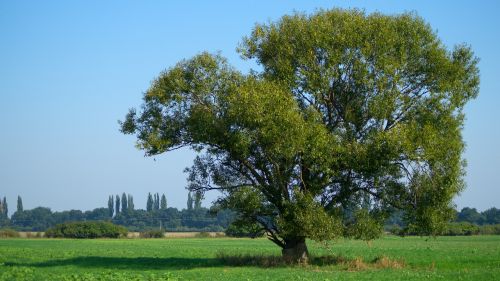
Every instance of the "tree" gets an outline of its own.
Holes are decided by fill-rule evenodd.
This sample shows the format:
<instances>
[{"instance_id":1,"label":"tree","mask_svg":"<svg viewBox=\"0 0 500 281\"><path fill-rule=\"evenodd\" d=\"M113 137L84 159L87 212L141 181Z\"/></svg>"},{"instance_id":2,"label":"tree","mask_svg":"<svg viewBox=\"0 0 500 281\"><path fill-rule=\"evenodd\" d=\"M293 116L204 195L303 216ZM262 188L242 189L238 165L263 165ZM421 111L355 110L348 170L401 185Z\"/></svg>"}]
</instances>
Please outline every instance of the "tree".
<instances>
[{"instance_id":1,"label":"tree","mask_svg":"<svg viewBox=\"0 0 500 281\"><path fill-rule=\"evenodd\" d=\"M453 214L452 197L463 189L464 162L461 156L464 148L461 132L464 118L463 109L466 103L477 96L479 87L478 60L468 46L460 45L450 51L440 41L429 25L413 13L397 15L366 14L362 11L334 9L309 15L297 14L282 17L278 22L255 26L251 35L243 40L239 51L244 58L256 60L262 67L262 73L243 74L231 67L222 56L204 53L180 62L160 75L145 93L140 113L132 108L120 126L123 133L137 135L137 146L150 156L189 146L199 153L188 173L189 191L222 190L224 195L218 201L219 206L231 208L239 213L237 220L251 224L258 223L266 232L269 239L281 247L284 259L307 261L308 254L305 239L328 240L344 234L355 233L356 237L373 237L373 230L357 226L367 221L367 226L376 228L394 210L403 210L408 230L422 234L435 234L441 231Z\"/></svg>"},{"instance_id":2,"label":"tree","mask_svg":"<svg viewBox=\"0 0 500 281\"><path fill-rule=\"evenodd\" d=\"M12 216L11 221L13 226L18 229L26 231L43 231L49 227L54 226L54 218L50 209L43 207L38 207L33 209L20 212L15 212Z\"/></svg>"},{"instance_id":3,"label":"tree","mask_svg":"<svg viewBox=\"0 0 500 281\"><path fill-rule=\"evenodd\" d=\"M113 198L114 199L112 195L110 195L108 199L108 213L109 217L113 217L114 211L114 202Z\"/></svg>"},{"instance_id":4,"label":"tree","mask_svg":"<svg viewBox=\"0 0 500 281\"><path fill-rule=\"evenodd\" d=\"M122 193L121 206L122 204L122 213L126 213L128 209L128 202L127 195L124 193Z\"/></svg>"},{"instance_id":5,"label":"tree","mask_svg":"<svg viewBox=\"0 0 500 281\"><path fill-rule=\"evenodd\" d=\"M163 210L167 209L167 201L165 195L166 194L162 194L161 198L160 209Z\"/></svg>"},{"instance_id":6,"label":"tree","mask_svg":"<svg viewBox=\"0 0 500 281\"><path fill-rule=\"evenodd\" d=\"M153 208L153 199L151 193L148 193L147 203L146 210L149 212L151 212Z\"/></svg>"},{"instance_id":7,"label":"tree","mask_svg":"<svg viewBox=\"0 0 500 281\"><path fill-rule=\"evenodd\" d=\"M118 214L120 213L120 196L118 195L116 195L115 200L115 217L119 215ZM122 210L123 212L123 209Z\"/></svg>"},{"instance_id":8,"label":"tree","mask_svg":"<svg viewBox=\"0 0 500 281\"><path fill-rule=\"evenodd\" d=\"M4 196L2 204L2 208L4 216L7 217L8 217L8 205L6 199L6 197Z\"/></svg>"},{"instance_id":9,"label":"tree","mask_svg":"<svg viewBox=\"0 0 500 281\"><path fill-rule=\"evenodd\" d=\"M202 192L198 192L200 191L196 192L195 191L194 202L194 208L196 209L200 209L201 207L201 202L203 198L203 196Z\"/></svg>"},{"instance_id":10,"label":"tree","mask_svg":"<svg viewBox=\"0 0 500 281\"><path fill-rule=\"evenodd\" d=\"M160 197L158 193L156 193L154 199L154 210L159 210L160 208Z\"/></svg>"},{"instance_id":11,"label":"tree","mask_svg":"<svg viewBox=\"0 0 500 281\"><path fill-rule=\"evenodd\" d=\"M187 205L187 210L192 210L193 208L193 200L191 194L191 192L188 192Z\"/></svg>"},{"instance_id":12,"label":"tree","mask_svg":"<svg viewBox=\"0 0 500 281\"><path fill-rule=\"evenodd\" d=\"M457 221L460 222L468 222L476 224L482 224L485 219L483 215L482 214L478 212L476 208L473 208L465 207L458 213L457 217Z\"/></svg>"},{"instance_id":13,"label":"tree","mask_svg":"<svg viewBox=\"0 0 500 281\"><path fill-rule=\"evenodd\" d=\"M18 212L22 212L23 211L23 207L22 198L19 196L18 195L17 202L17 210Z\"/></svg>"},{"instance_id":14,"label":"tree","mask_svg":"<svg viewBox=\"0 0 500 281\"><path fill-rule=\"evenodd\" d=\"M135 207L134 204L132 195L128 194L128 205L127 203L128 207L128 211L129 210L133 211Z\"/></svg>"},{"instance_id":15,"label":"tree","mask_svg":"<svg viewBox=\"0 0 500 281\"><path fill-rule=\"evenodd\" d=\"M495 207L491 208L482 212L482 215L486 224L500 224L500 209L494 208Z\"/></svg>"}]
</instances>

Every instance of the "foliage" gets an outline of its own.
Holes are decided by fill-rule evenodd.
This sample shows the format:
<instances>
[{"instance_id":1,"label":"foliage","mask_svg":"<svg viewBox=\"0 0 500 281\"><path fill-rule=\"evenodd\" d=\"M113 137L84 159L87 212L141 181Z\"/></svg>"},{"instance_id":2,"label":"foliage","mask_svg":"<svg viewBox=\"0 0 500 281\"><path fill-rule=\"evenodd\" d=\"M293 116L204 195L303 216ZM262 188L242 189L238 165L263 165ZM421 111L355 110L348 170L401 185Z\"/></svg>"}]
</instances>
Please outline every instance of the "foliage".
<instances>
[{"instance_id":1,"label":"foliage","mask_svg":"<svg viewBox=\"0 0 500 281\"><path fill-rule=\"evenodd\" d=\"M6 197L4 196L2 201L0 201L0 219L3 219L8 218L8 205L6 199Z\"/></svg>"},{"instance_id":2,"label":"foliage","mask_svg":"<svg viewBox=\"0 0 500 281\"><path fill-rule=\"evenodd\" d=\"M122 133L137 135L137 146L150 156L187 146L200 153L188 170L189 190L197 195L210 190L222 190L224 195L217 204L228 206L241 214L238 219L260 225L272 241L285 249L308 237L318 241L328 240L340 236L348 224L354 231L353 237L372 240L381 231L379 215L402 209L408 230L422 234L439 234L453 216L452 198L463 189L464 145L461 135L464 117L463 110L466 103L477 96L479 87L478 60L468 46L460 45L450 51L444 46L430 26L414 13L397 15L367 14L363 11L333 9L306 15L297 13L268 24L257 24L250 36L244 38L239 50L243 58L256 60L263 70L245 75L231 67L223 56L204 53L183 61L160 74L145 93L141 110L131 109L121 124ZM352 213L357 213L357 219L352 220ZM369 232L363 233L365 227L370 227Z\"/></svg>"},{"instance_id":3,"label":"foliage","mask_svg":"<svg viewBox=\"0 0 500 281\"><path fill-rule=\"evenodd\" d=\"M22 230L43 231L49 227L54 225L54 218L50 209L43 207L39 207L29 210L25 210L21 212L16 212L12 215L11 220L11 225L16 228Z\"/></svg>"},{"instance_id":4,"label":"foliage","mask_svg":"<svg viewBox=\"0 0 500 281\"><path fill-rule=\"evenodd\" d=\"M123 191L121 199L121 209L122 213L126 213L128 209L128 201L127 196Z\"/></svg>"},{"instance_id":5,"label":"foliage","mask_svg":"<svg viewBox=\"0 0 500 281\"><path fill-rule=\"evenodd\" d=\"M140 234L141 239L142 238L164 238L165 236L165 231L159 230L150 230L142 232Z\"/></svg>"},{"instance_id":6,"label":"foliage","mask_svg":"<svg viewBox=\"0 0 500 281\"><path fill-rule=\"evenodd\" d=\"M487 224L500 224L500 209L495 208L491 208L486 210L482 212L478 212L475 208L464 207L457 215L456 220L458 222L468 222L480 225Z\"/></svg>"},{"instance_id":7,"label":"foliage","mask_svg":"<svg viewBox=\"0 0 500 281\"><path fill-rule=\"evenodd\" d=\"M113 217L114 213L114 196L110 195L108 199L108 213L109 217Z\"/></svg>"},{"instance_id":8,"label":"foliage","mask_svg":"<svg viewBox=\"0 0 500 281\"><path fill-rule=\"evenodd\" d=\"M346 236L355 238L356 239L361 239L365 241L370 241L380 237L383 231L383 227L380 218L377 221L377 215L373 215L369 214L367 210L361 209L355 212L353 221L347 225L346 232Z\"/></svg>"},{"instance_id":9,"label":"foliage","mask_svg":"<svg viewBox=\"0 0 500 281\"><path fill-rule=\"evenodd\" d=\"M17 212L12 216L12 220L0 218L0 227L11 227L20 231L43 231L58 224L75 221L109 221L126 227L131 231L143 231L157 228L161 225L165 229L172 231L223 231L234 218L234 213L228 210L220 210L214 213L210 213L208 209L204 208L193 210L179 210L175 208L167 208L148 212L140 209L134 210L129 208L126 212L120 212L113 217L110 217L109 208L98 208L84 212L77 210L54 212L47 208L40 207L30 210L25 210L22 212Z\"/></svg>"},{"instance_id":10,"label":"foliage","mask_svg":"<svg viewBox=\"0 0 500 281\"><path fill-rule=\"evenodd\" d=\"M244 221L240 220L234 222L229 225L225 231L226 236L231 237L244 237L253 238L262 237L266 234L265 233L262 228L257 224L253 224L247 225L249 224Z\"/></svg>"},{"instance_id":11,"label":"foliage","mask_svg":"<svg viewBox=\"0 0 500 281\"><path fill-rule=\"evenodd\" d=\"M500 224L494 224L492 225L483 225L479 227L479 233L483 235L500 235Z\"/></svg>"},{"instance_id":12,"label":"foliage","mask_svg":"<svg viewBox=\"0 0 500 281\"><path fill-rule=\"evenodd\" d=\"M10 229L0 229L0 238L16 238L20 236L18 232L14 230Z\"/></svg>"},{"instance_id":13,"label":"foliage","mask_svg":"<svg viewBox=\"0 0 500 281\"><path fill-rule=\"evenodd\" d=\"M448 224L446 228L443 232L442 235L450 236L471 235L475 235L480 233L479 227L476 225L470 223L466 223L462 222L463 223L452 223Z\"/></svg>"},{"instance_id":14,"label":"foliage","mask_svg":"<svg viewBox=\"0 0 500 281\"><path fill-rule=\"evenodd\" d=\"M22 212L23 210L23 205L21 196L18 196L17 201L17 210L18 212Z\"/></svg>"},{"instance_id":15,"label":"foliage","mask_svg":"<svg viewBox=\"0 0 500 281\"><path fill-rule=\"evenodd\" d=\"M120 212L120 204L121 206L120 200L120 196L118 195L116 195L115 200L115 216L117 216Z\"/></svg>"},{"instance_id":16,"label":"foliage","mask_svg":"<svg viewBox=\"0 0 500 281\"><path fill-rule=\"evenodd\" d=\"M71 222L67 223L59 224L45 232L46 237L57 238L117 238L122 237L127 235L127 229L121 226L115 225L109 222L91 222L87 221L85 222Z\"/></svg>"},{"instance_id":17,"label":"foliage","mask_svg":"<svg viewBox=\"0 0 500 281\"><path fill-rule=\"evenodd\" d=\"M148 193L146 208L146 211L151 212L153 209L153 198L151 194L152 193Z\"/></svg>"},{"instance_id":18,"label":"foliage","mask_svg":"<svg viewBox=\"0 0 500 281\"><path fill-rule=\"evenodd\" d=\"M194 236L197 238L212 238L212 237L209 232L208 232L203 231L198 233Z\"/></svg>"},{"instance_id":19,"label":"foliage","mask_svg":"<svg viewBox=\"0 0 500 281\"><path fill-rule=\"evenodd\" d=\"M479 225L468 222L454 222L446 224L446 226L440 234L440 235L445 236L459 236L482 235L500 235L500 224L484 225ZM406 236L407 235L416 235L417 233L408 232L408 229L404 229L397 226L392 226L394 227L388 229L389 232L396 235Z\"/></svg>"},{"instance_id":20,"label":"foliage","mask_svg":"<svg viewBox=\"0 0 500 281\"><path fill-rule=\"evenodd\" d=\"M167 202L165 194L162 194L161 200L160 207L161 210L165 210L167 207Z\"/></svg>"}]
</instances>

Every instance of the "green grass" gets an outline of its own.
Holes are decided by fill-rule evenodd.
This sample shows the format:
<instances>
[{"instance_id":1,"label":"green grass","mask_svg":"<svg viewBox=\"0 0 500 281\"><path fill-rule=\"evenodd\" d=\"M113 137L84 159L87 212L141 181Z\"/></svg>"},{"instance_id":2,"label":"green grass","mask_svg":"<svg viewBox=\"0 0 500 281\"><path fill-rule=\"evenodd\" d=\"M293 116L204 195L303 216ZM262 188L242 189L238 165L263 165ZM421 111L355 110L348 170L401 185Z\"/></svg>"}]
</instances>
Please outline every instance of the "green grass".
<instances>
[{"instance_id":1,"label":"green grass","mask_svg":"<svg viewBox=\"0 0 500 281\"><path fill-rule=\"evenodd\" d=\"M252 266L244 263L238 266L216 257L221 254L238 257L249 255L259 257L280 256L280 249L266 239L231 239L227 238L207 239L126 239L114 240L110 239L86 240L46 239L0 239L0 280L180 280L375 280L500 280L500 236L447 237L431 238L410 237L402 238L389 236L372 242L371 247L361 241L342 240L332 244L330 249L309 241L309 249L313 256L328 256L341 257L348 260L358 258L368 262L384 255L394 260L404 260L405 267L399 269L371 267L363 270L356 270L342 263L332 263L321 265L317 262L307 266Z\"/></svg>"}]
</instances>

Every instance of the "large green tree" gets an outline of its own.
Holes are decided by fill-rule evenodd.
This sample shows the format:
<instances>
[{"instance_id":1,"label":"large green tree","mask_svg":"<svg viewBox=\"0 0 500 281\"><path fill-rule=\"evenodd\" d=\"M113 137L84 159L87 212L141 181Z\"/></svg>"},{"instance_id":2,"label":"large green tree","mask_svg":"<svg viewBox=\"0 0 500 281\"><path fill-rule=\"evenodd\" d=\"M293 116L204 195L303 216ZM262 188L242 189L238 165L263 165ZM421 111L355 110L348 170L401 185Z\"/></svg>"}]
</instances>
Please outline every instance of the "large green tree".
<instances>
[{"instance_id":1,"label":"large green tree","mask_svg":"<svg viewBox=\"0 0 500 281\"><path fill-rule=\"evenodd\" d=\"M160 75L144 95L144 104L139 112L132 108L120 126L123 133L136 134L138 147L150 156L189 146L200 153L189 172L190 191L222 190L220 205L239 211L239 222L258 225L265 230L270 240L282 247L284 257L294 260L306 260L308 255L305 239L326 240L345 234L364 239L374 238L384 217L393 210L403 210L409 229L425 234L436 234L452 214L452 197L463 189L464 162L461 157L464 147L461 134L464 104L478 95L479 76L477 61L468 45L459 45L448 51L428 24L415 14L390 15L366 14L362 11L334 9L309 15L297 14L282 17L278 22L255 26L250 36L245 38L239 48L243 58L256 60L263 71L243 74L230 66L222 56L204 53L180 62Z\"/></svg>"}]
</instances>

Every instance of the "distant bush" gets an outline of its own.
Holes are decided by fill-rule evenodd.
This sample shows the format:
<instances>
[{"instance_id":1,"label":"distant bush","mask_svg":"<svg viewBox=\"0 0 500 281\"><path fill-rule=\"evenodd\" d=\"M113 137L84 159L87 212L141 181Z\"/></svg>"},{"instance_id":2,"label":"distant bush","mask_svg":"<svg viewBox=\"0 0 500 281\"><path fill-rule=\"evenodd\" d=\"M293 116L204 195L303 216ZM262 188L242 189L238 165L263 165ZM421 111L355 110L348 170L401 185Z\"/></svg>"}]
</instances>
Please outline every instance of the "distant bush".
<instances>
[{"instance_id":1,"label":"distant bush","mask_svg":"<svg viewBox=\"0 0 500 281\"><path fill-rule=\"evenodd\" d=\"M143 238L164 238L165 236L165 232L162 230L148 230L150 231L145 231L140 233L140 237Z\"/></svg>"},{"instance_id":2,"label":"distant bush","mask_svg":"<svg viewBox=\"0 0 500 281\"><path fill-rule=\"evenodd\" d=\"M200 232L196 234L195 237L198 238L210 238L212 237L209 232Z\"/></svg>"},{"instance_id":3,"label":"distant bush","mask_svg":"<svg viewBox=\"0 0 500 281\"><path fill-rule=\"evenodd\" d=\"M45 232L45 237L60 238L77 238L81 239L88 238L116 238L121 237L126 235L128 231L125 227L116 225L109 222L105 222L99 221L95 222L86 221L82 222L71 222L67 223L59 224Z\"/></svg>"},{"instance_id":4,"label":"distant bush","mask_svg":"<svg viewBox=\"0 0 500 281\"><path fill-rule=\"evenodd\" d=\"M479 227L479 233L483 235L500 235L500 224L494 224L492 225L484 225Z\"/></svg>"},{"instance_id":5,"label":"distant bush","mask_svg":"<svg viewBox=\"0 0 500 281\"><path fill-rule=\"evenodd\" d=\"M458 223L449 223L442 234L442 235L447 236L465 236L476 235L480 233L479 228L480 227L476 225L468 222L462 222Z\"/></svg>"},{"instance_id":6,"label":"distant bush","mask_svg":"<svg viewBox=\"0 0 500 281\"><path fill-rule=\"evenodd\" d=\"M17 231L10 229L1 229L0 232L0 238L13 238L20 237L19 233Z\"/></svg>"}]
</instances>

